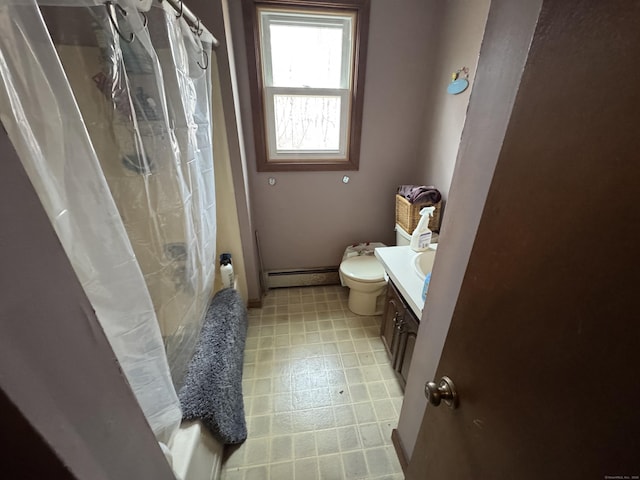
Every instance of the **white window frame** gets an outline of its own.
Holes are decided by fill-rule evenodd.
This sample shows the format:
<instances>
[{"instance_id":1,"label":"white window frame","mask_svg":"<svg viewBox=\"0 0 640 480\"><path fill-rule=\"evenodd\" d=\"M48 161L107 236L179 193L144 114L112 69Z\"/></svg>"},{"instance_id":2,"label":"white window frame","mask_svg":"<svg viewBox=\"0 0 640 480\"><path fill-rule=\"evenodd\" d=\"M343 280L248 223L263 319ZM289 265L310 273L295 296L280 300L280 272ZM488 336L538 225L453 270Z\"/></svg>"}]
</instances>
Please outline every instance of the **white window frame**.
<instances>
[{"instance_id":1,"label":"white window frame","mask_svg":"<svg viewBox=\"0 0 640 480\"><path fill-rule=\"evenodd\" d=\"M350 91L346 89L292 88L288 87L265 87L265 122L268 150L270 159L282 161L298 161L305 157L324 160L346 160L348 139L350 104ZM276 140L274 104L276 95L280 95L308 97L339 97L341 102L340 121L339 148L335 150L324 149L320 150L304 149L295 149L291 150L277 149Z\"/></svg>"},{"instance_id":2,"label":"white window frame","mask_svg":"<svg viewBox=\"0 0 640 480\"><path fill-rule=\"evenodd\" d=\"M244 14L249 65L253 126L256 154L256 164L258 171L305 171L358 170L364 89L364 74L366 67L366 57L370 0L315 0L311 2L304 0L242 0ZM345 28L347 34L343 36L341 79L339 88L321 88L302 86L276 86L272 82L270 42L263 39L263 34L269 32L268 24L281 23L292 25L334 25L338 28ZM338 98L340 102L338 149L276 149L276 139L275 100L278 95L310 97L329 97Z\"/></svg>"},{"instance_id":3,"label":"white window frame","mask_svg":"<svg viewBox=\"0 0 640 480\"><path fill-rule=\"evenodd\" d=\"M306 159L346 161L351 107L352 66L354 62L354 35L355 13L340 14L324 13L309 13L297 11L286 11L262 6L258 11L260 26L261 63L264 89L264 119L267 137L268 154L271 161L295 162ZM330 26L343 29L342 58L340 88L288 87L273 86L271 46L269 28L270 24L282 24L292 26ZM323 150L297 149L289 150L277 148L275 117L275 97L278 95L309 97L336 97L340 99L340 123L339 146L337 150L321 149Z\"/></svg>"}]
</instances>

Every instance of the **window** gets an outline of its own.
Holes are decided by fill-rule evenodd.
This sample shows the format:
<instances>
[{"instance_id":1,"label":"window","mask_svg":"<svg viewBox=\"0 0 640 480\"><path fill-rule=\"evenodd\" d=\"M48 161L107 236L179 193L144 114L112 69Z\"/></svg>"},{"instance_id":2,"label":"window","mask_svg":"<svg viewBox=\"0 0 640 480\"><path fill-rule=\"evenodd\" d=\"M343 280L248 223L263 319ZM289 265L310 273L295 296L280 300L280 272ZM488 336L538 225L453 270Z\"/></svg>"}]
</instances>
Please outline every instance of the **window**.
<instances>
[{"instance_id":1,"label":"window","mask_svg":"<svg viewBox=\"0 0 640 480\"><path fill-rule=\"evenodd\" d=\"M369 0L318 1L308 2L302 0L244 0L244 14L247 21L247 40L258 171L327 170L358 170L369 8Z\"/></svg>"}]
</instances>

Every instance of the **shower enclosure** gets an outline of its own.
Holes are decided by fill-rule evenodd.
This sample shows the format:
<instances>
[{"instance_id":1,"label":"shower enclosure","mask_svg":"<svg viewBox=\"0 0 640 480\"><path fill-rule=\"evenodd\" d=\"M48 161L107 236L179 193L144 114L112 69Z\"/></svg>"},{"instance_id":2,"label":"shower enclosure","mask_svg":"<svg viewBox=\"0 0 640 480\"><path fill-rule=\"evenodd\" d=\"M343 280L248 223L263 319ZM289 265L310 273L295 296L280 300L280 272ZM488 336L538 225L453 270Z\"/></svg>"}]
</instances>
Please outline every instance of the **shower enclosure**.
<instances>
[{"instance_id":1,"label":"shower enclosure","mask_svg":"<svg viewBox=\"0 0 640 480\"><path fill-rule=\"evenodd\" d=\"M105 332L142 409L159 441L166 442L180 422L181 414L176 393L194 349L206 308L211 296L215 270L216 232L212 137L210 53L215 40L201 24L185 19L186 7L176 10L171 3L127 0L103 3L90 0L0 0L0 118L12 141Z\"/></svg>"}]
</instances>

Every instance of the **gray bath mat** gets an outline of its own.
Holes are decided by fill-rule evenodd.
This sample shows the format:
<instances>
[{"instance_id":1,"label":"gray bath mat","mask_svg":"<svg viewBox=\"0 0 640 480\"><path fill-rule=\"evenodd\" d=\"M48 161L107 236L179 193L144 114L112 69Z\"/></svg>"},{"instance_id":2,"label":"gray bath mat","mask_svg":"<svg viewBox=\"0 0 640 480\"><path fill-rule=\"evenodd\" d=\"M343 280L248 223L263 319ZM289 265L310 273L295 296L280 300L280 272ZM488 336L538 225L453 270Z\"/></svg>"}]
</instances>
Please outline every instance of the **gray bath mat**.
<instances>
[{"instance_id":1,"label":"gray bath mat","mask_svg":"<svg viewBox=\"0 0 640 480\"><path fill-rule=\"evenodd\" d=\"M200 420L218 440L225 444L238 444L247 439L247 433L242 390L242 369L247 327L247 312L241 297L235 289L228 288L218 292L212 300L207 312L195 353L189 365L184 384L178 394L183 412L183 420Z\"/></svg>"}]
</instances>

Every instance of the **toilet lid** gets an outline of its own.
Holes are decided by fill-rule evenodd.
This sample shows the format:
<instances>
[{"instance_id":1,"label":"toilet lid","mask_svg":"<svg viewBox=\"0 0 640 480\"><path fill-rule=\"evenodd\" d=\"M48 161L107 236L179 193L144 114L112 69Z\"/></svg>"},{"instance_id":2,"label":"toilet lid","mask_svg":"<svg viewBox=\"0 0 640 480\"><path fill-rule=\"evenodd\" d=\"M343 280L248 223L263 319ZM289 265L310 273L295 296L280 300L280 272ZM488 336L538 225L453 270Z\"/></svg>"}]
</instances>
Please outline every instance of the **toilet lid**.
<instances>
[{"instance_id":1,"label":"toilet lid","mask_svg":"<svg viewBox=\"0 0 640 480\"><path fill-rule=\"evenodd\" d=\"M362 255L349 258L343 261L340 267L342 273L357 280L368 282L374 282L384 280L385 271L381 264L374 256L368 255Z\"/></svg>"}]
</instances>

